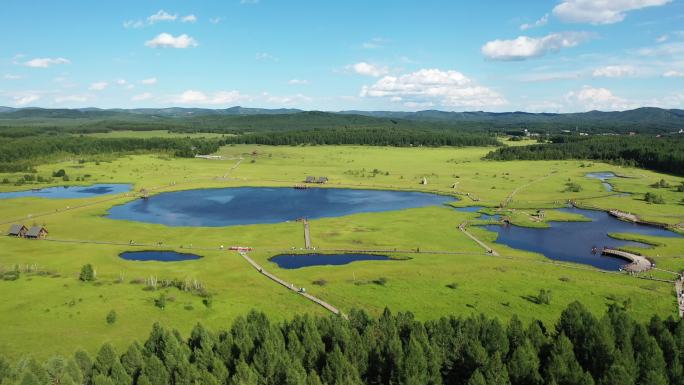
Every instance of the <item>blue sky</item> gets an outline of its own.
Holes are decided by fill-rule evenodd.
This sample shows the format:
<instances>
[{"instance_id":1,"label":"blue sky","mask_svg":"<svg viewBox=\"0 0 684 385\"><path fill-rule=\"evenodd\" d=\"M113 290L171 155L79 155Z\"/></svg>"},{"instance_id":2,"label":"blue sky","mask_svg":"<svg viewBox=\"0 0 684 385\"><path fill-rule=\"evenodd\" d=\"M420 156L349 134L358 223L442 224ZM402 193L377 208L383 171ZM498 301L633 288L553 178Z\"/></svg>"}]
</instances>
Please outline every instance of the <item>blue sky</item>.
<instances>
[{"instance_id":1,"label":"blue sky","mask_svg":"<svg viewBox=\"0 0 684 385\"><path fill-rule=\"evenodd\" d=\"M301 0L131 1L59 1L3 0L0 15L0 32L5 38L0 46L0 105L15 107L165 107L172 106L222 108L233 106L335 110L417 110L421 109L556 112L629 109L640 106L684 108L684 0L648 0L452 1L360 0L330 1Z\"/></svg>"}]
</instances>

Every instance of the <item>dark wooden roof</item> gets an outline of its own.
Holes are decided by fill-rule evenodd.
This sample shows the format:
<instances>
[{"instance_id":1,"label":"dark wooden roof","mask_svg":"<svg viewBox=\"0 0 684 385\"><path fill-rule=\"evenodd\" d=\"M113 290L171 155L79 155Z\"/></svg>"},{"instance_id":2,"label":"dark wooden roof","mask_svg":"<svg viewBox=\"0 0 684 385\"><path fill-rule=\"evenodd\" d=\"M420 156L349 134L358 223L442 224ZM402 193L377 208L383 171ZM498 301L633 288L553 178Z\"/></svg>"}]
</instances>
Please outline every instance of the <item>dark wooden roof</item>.
<instances>
[{"instance_id":1,"label":"dark wooden roof","mask_svg":"<svg viewBox=\"0 0 684 385\"><path fill-rule=\"evenodd\" d=\"M21 224L12 224L8 232L9 235L19 235L22 231L26 231L27 230L26 226L25 226Z\"/></svg>"},{"instance_id":2,"label":"dark wooden roof","mask_svg":"<svg viewBox=\"0 0 684 385\"><path fill-rule=\"evenodd\" d=\"M315 177L313 176L307 176L305 182L307 183L311 183L315 181Z\"/></svg>"},{"instance_id":3,"label":"dark wooden roof","mask_svg":"<svg viewBox=\"0 0 684 385\"><path fill-rule=\"evenodd\" d=\"M49 233L48 232L44 227L40 226L32 226L26 235L28 237L37 237L40 235L41 231L44 231L45 233Z\"/></svg>"}]
</instances>

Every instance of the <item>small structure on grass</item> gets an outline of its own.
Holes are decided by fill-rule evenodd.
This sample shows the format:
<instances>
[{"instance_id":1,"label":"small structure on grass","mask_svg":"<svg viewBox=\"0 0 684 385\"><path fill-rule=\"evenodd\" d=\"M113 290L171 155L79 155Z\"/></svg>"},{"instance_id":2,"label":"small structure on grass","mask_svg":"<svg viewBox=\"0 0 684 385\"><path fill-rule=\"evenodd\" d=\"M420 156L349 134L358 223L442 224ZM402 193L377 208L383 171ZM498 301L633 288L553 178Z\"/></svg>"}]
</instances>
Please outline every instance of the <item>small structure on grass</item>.
<instances>
[{"instance_id":1,"label":"small structure on grass","mask_svg":"<svg viewBox=\"0 0 684 385\"><path fill-rule=\"evenodd\" d=\"M48 233L47 229L43 226L32 226L28 231L25 236L26 238L37 239L44 239L48 234Z\"/></svg>"},{"instance_id":2,"label":"small structure on grass","mask_svg":"<svg viewBox=\"0 0 684 385\"><path fill-rule=\"evenodd\" d=\"M307 176L304 182L305 183L315 183L315 177L313 176Z\"/></svg>"},{"instance_id":3,"label":"small structure on grass","mask_svg":"<svg viewBox=\"0 0 684 385\"><path fill-rule=\"evenodd\" d=\"M317 179L316 183L320 184L324 184L328 182L328 178L324 176L322 176Z\"/></svg>"},{"instance_id":4,"label":"small structure on grass","mask_svg":"<svg viewBox=\"0 0 684 385\"><path fill-rule=\"evenodd\" d=\"M22 224L12 224L10 228L7 233L8 236L21 237L25 237L29 229L24 225Z\"/></svg>"},{"instance_id":5,"label":"small structure on grass","mask_svg":"<svg viewBox=\"0 0 684 385\"><path fill-rule=\"evenodd\" d=\"M423 177L420 183L422 185L427 185L428 183L427 178L425 177Z\"/></svg>"}]
</instances>

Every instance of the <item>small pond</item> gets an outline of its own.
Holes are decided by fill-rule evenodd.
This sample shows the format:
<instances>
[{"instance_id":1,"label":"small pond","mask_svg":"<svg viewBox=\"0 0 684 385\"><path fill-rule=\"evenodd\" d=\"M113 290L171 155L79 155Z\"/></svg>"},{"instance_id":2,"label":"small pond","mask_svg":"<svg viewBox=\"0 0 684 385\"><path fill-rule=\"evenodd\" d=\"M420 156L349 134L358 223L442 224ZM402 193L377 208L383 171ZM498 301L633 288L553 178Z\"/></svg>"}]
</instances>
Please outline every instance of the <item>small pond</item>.
<instances>
[{"instance_id":1,"label":"small pond","mask_svg":"<svg viewBox=\"0 0 684 385\"><path fill-rule=\"evenodd\" d=\"M0 192L0 199L35 197L54 199L69 199L88 198L96 196L123 193L130 191L132 186L129 184L95 184L88 186L61 186L30 190L10 192Z\"/></svg>"},{"instance_id":2,"label":"small pond","mask_svg":"<svg viewBox=\"0 0 684 385\"><path fill-rule=\"evenodd\" d=\"M295 220L302 217L311 219L327 217L336 217L359 213L376 212L440 205L455 201L455 198L433 194L416 192L327 188L296 189L291 188L241 187L235 188L201 189L161 193L145 200L140 199L110 209L108 217L114 219L127 220L176 226L191 226L214 227L285 222Z\"/></svg>"},{"instance_id":3,"label":"small pond","mask_svg":"<svg viewBox=\"0 0 684 385\"><path fill-rule=\"evenodd\" d=\"M149 261L172 262L191 260L196 260L203 257L193 254L185 253L181 253L173 251L130 251L128 252L124 252L119 255L122 259L133 261Z\"/></svg>"},{"instance_id":4,"label":"small pond","mask_svg":"<svg viewBox=\"0 0 684 385\"><path fill-rule=\"evenodd\" d=\"M312 266L333 265L343 265L358 261L364 261L393 260L387 256L367 254L344 253L346 254L281 254L270 258L270 261L276 263L280 268L289 269L295 269Z\"/></svg>"},{"instance_id":5,"label":"small pond","mask_svg":"<svg viewBox=\"0 0 684 385\"><path fill-rule=\"evenodd\" d=\"M644 243L619 240L608 237L608 233L629 233L663 237L681 237L681 235L661 228L630 223L619 220L602 211L597 211L574 208L565 208L558 211L582 215L589 218L592 222L550 222L550 228L531 228L515 226L491 225L485 225L486 229L498 233L497 243L503 244L515 248L540 253L551 259L586 264L607 270L617 270L627 262L621 260L592 253L592 248L632 246L650 247Z\"/></svg>"},{"instance_id":6,"label":"small pond","mask_svg":"<svg viewBox=\"0 0 684 385\"><path fill-rule=\"evenodd\" d=\"M586 177L600 180L606 191L612 192L613 191L613 187L609 182L608 184L607 180L618 177L613 173L611 172L591 172L593 173L589 173L585 174Z\"/></svg>"}]
</instances>

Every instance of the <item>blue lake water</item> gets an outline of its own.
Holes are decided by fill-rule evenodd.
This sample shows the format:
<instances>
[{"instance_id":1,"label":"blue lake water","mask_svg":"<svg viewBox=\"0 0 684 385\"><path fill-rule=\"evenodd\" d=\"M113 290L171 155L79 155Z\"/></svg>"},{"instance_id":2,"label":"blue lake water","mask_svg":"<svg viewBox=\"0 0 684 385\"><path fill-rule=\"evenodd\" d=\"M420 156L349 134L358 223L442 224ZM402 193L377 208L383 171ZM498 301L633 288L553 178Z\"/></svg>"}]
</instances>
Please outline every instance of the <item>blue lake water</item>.
<instances>
[{"instance_id":1,"label":"blue lake water","mask_svg":"<svg viewBox=\"0 0 684 385\"><path fill-rule=\"evenodd\" d=\"M132 251L130 252L124 252L119 255L122 259L134 261L151 261L172 262L201 259L201 257L197 255L185 253L180 253L173 251Z\"/></svg>"},{"instance_id":2,"label":"blue lake water","mask_svg":"<svg viewBox=\"0 0 684 385\"><path fill-rule=\"evenodd\" d=\"M586 177L600 180L605 189L610 192L613 191L613 187L609 182L608 184L607 180L618 177L613 173L611 172L591 172L593 173L589 173L585 174Z\"/></svg>"},{"instance_id":3,"label":"blue lake water","mask_svg":"<svg viewBox=\"0 0 684 385\"><path fill-rule=\"evenodd\" d=\"M0 192L0 199L35 197L54 199L71 199L86 198L103 195L124 193L130 191L132 186L129 184L95 184L88 186L63 186L43 188L38 190L30 190L11 192Z\"/></svg>"},{"instance_id":4,"label":"blue lake water","mask_svg":"<svg viewBox=\"0 0 684 385\"><path fill-rule=\"evenodd\" d=\"M295 269L312 266L329 265L343 265L358 261L365 261L392 260L391 258L382 255L364 254L346 253L344 254L281 254L270 258L270 261L276 263L280 268L289 269Z\"/></svg>"},{"instance_id":5,"label":"blue lake water","mask_svg":"<svg viewBox=\"0 0 684 385\"><path fill-rule=\"evenodd\" d=\"M388 211L446 204L455 201L455 198L433 194L414 192L325 188L299 189L290 188L240 187L238 188L201 189L163 193L111 208L107 217L114 219L127 220L176 226L191 226L214 227L285 222L304 217L311 219L327 217L336 217L359 213Z\"/></svg>"},{"instance_id":6,"label":"blue lake water","mask_svg":"<svg viewBox=\"0 0 684 385\"><path fill-rule=\"evenodd\" d=\"M572 208L567 208L560 211L582 215L593 220L589 222L550 222L550 228L529 228L516 226L488 225L484 227L499 234L496 242L515 248L540 253L551 259L586 264L608 270L617 270L626 263L625 261L592 253L592 248L632 246L638 246L649 247L642 243L618 240L608 237L607 233L629 233L663 237L681 237L680 234L656 227L635 224L618 220L605 212ZM647 251L643 253L648 255Z\"/></svg>"}]
</instances>

